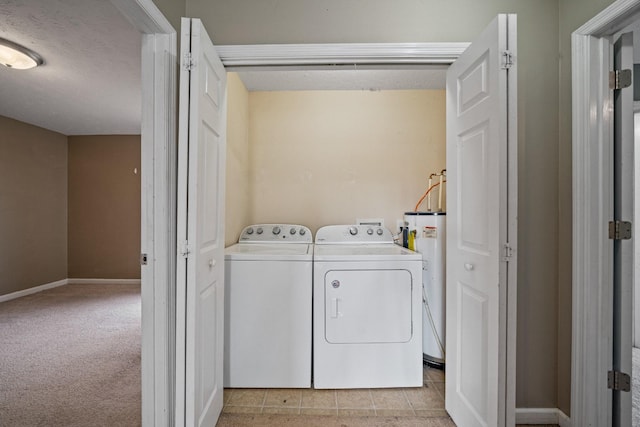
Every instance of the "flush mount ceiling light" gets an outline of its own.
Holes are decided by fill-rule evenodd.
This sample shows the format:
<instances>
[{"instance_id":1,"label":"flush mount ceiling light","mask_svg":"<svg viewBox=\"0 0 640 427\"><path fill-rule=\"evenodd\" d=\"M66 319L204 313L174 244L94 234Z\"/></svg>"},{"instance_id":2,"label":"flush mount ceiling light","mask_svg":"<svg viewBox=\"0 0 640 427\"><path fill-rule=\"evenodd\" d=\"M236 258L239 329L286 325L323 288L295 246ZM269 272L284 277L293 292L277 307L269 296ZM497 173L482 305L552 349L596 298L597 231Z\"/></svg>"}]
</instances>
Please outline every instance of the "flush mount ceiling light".
<instances>
[{"instance_id":1,"label":"flush mount ceiling light","mask_svg":"<svg viewBox=\"0 0 640 427\"><path fill-rule=\"evenodd\" d=\"M42 57L35 52L27 48L5 39L0 38L0 64L10 68L19 69L29 69L43 64L44 62Z\"/></svg>"}]
</instances>

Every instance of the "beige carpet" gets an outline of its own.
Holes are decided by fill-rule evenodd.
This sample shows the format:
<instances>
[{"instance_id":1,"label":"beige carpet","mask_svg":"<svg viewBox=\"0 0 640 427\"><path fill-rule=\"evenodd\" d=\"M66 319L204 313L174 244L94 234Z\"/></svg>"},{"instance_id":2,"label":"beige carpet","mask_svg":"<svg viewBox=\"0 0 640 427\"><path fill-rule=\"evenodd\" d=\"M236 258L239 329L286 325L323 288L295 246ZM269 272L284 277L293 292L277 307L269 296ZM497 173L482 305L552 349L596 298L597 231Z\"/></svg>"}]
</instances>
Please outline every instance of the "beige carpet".
<instances>
[{"instance_id":1,"label":"beige carpet","mask_svg":"<svg viewBox=\"0 0 640 427\"><path fill-rule=\"evenodd\" d=\"M141 424L140 383L140 285L118 285L67 285L0 304L0 426L135 426Z\"/></svg>"}]
</instances>

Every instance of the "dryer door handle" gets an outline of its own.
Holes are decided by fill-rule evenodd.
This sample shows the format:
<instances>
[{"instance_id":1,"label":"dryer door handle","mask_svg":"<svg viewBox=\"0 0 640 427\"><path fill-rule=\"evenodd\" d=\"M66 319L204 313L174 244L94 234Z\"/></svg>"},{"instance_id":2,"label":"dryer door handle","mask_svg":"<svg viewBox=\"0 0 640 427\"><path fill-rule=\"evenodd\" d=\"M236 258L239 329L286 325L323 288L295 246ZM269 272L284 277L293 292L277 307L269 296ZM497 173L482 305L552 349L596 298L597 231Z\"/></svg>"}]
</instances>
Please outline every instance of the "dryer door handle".
<instances>
[{"instance_id":1,"label":"dryer door handle","mask_svg":"<svg viewBox=\"0 0 640 427\"><path fill-rule=\"evenodd\" d=\"M339 309L339 305L340 299L338 298L332 298L331 303L331 317L334 318L338 318L340 314Z\"/></svg>"}]
</instances>

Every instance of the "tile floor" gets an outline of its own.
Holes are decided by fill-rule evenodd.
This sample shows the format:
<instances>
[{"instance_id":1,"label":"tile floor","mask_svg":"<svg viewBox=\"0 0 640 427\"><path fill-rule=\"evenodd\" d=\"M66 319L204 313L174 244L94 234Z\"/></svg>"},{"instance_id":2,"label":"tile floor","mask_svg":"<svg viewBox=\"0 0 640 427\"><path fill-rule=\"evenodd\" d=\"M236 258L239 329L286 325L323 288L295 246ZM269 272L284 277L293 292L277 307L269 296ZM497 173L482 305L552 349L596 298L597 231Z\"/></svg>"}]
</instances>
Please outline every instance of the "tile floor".
<instances>
[{"instance_id":1,"label":"tile floor","mask_svg":"<svg viewBox=\"0 0 640 427\"><path fill-rule=\"evenodd\" d=\"M299 389L225 389L223 413L232 414L276 414L299 415L330 415L350 417L369 417L373 416L394 417L442 417L447 416L444 406L444 373L440 370L424 367L424 386L420 388L331 390Z\"/></svg>"}]
</instances>

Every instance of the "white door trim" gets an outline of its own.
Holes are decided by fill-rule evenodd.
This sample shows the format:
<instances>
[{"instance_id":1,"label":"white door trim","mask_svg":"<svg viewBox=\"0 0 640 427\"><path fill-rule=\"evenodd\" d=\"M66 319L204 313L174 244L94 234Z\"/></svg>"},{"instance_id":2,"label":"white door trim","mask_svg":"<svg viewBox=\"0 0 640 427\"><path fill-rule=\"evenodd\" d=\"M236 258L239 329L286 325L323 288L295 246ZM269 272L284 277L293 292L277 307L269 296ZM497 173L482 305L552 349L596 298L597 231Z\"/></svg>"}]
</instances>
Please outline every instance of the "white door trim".
<instances>
[{"instance_id":1,"label":"white door trim","mask_svg":"<svg viewBox=\"0 0 640 427\"><path fill-rule=\"evenodd\" d=\"M167 426L173 423L175 366L175 227L176 147L176 86L177 54L176 31L151 0L110 0L142 35L142 60L141 187L141 252L147 254L148 264L141 267L142 324L141 372L142 376L142 426Z\"/></svg>"},{"instance_id":2,"label":"white door trim","mask_svg":"<svg viewBox=\"0 0 640 427\"><path fill-rule=\"evenodd\" d=\"M382 66L401 65L450 64L456 60L470 44L465 42L454 42L450 43L378 43L356 44L299 44L227 45L215 46L225 67L290 66L324 66L347 65L378 65Z\"/></svg>"},{"instance_id":3,"label":"white door trim","mask_svg":"<svg viewBox=\"0 0 640 427\"><path fill-rule=\"evenodd\" d=\"M572 353L571 419L574 426L611 426L611 397L606 385L606 373L612 364L612 254L607 225L612 218L612 134L611 95L608 85L608 74L611 64L611 35L639 16L640 0L618 0L573 33L572 38L573 190L573 216Z\"/></svg>"}]
</instances>

